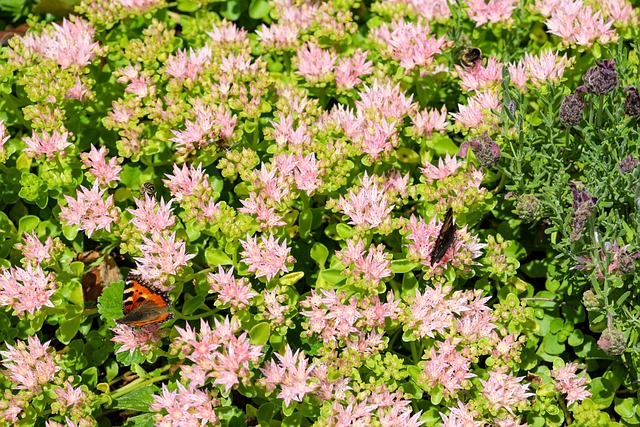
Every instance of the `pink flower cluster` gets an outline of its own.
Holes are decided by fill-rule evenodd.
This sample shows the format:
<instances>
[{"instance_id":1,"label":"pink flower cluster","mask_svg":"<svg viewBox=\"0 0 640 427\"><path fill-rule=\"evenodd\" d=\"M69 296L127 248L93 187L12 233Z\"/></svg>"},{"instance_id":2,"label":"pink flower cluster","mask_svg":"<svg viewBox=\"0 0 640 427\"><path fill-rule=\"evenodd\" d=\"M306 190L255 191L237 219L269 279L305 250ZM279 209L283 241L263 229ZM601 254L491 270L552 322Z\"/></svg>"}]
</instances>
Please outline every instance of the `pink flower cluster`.
<instances>
[{"instance_id":1,"label":"pink flower cluster","mask_svg":"<svg viewBox=\"0 0 640 427\"><path fill-rule=\"evenodd\" d=\"M289 272L287 264L291 264L296 261L290 254L291 248L287 247L286 240L279 244L277 239L272 235L267 236L261 235L261 243L259 244L257 240L257 235L252 237L247 235L246 239L240 241L244 251L241 255L244 257L241 261L248 265L248 271L256 274L256 277L264 277L269 281L273 278L280 272Z\"/></svg>"},{"instance_id":2,"label":"pink flower cluster","mask_svg":"<svg viewBox=\"0 0 640 427\"><path fill-rule=\"evenodd\" d=\"M4 267L0 267L0 306L11 306L16 314L21 317L26 313L32 314L36 311L46 307L54 307L50 298L55 291L57 286L53 279L52 273L45 273L40 265L33 266L28 263L25 269L13 266L8 269Z\"/></svg>"},{"instance_id":3,"label":"pink flower cluster","mask_svg":"<svg viewBox=\"0 0 640 427\"><path fill-rule=\"evenodd\" d=\"M591 396L593 394L587 390L586 383L588 382L588 378L575 376L579 365L576 363L570 363L563 367L560 367L551 371L551 375L556 381L556 389L567 396L566 398L569 405L577 401L581 401Z\"/></svg>"},{"instance_id":4,"label":"pink flower cluster","mask_svg":"<svg viewBox=\"0 0 640 427\"><path fill-rule=\"evenodd\" d=\"M52 352L48 350L50 341L43 343L35 336L28 336L26 345L23 341L18 340L15 347L5 343L8 349L5 351L0 351L0 354L3 358L2 362L6 369L2 373L8 377L17 390L28 390L36 394L40 393L44 385L52 381L56 373L62 369L56 364Z\"/></svg>"},{"instance_id":5,"label":"pink flower cluster","mask_svg":"<svg viewBox=\"0 0 640 427\"><path fill-rule=\"evenodd\" d=\"M240 336L234 335L239 328L237 320L230 321L228 317L222 323L215 320L215 328L211 328L206 321L201 320L199 333L188 324L184 329L179 327L175 328L179 335L173 340L171 347L185 356L192 364L182 366L181 374L189 383L190 388L203 387L211 378L214 385L218 385L225 389L227 394L235 386L250 380L252 366L257 365L262 355L262 345L251 345L247 332L243 332Z\"/></svg>"},{"instance_id":6,"label":"pink flower cluster","mask_svg":"<svg viewBox=\"0 0 640 427\"><path fill-rule=\"evenodd\" d=\"M64 195L68 205L59 207L61 211L59 218L65 221L67 225L77 225L79 230L85 230L89 238L95 231L103 229L110 231L111 224L119 219L119 212L114 203L114 195L109 195L105 201L102 197L107 189L100 189L95 181L93 186L90 190L81 185L79 190L77 190L77 199Z\"/></svg>"}]
</instances>

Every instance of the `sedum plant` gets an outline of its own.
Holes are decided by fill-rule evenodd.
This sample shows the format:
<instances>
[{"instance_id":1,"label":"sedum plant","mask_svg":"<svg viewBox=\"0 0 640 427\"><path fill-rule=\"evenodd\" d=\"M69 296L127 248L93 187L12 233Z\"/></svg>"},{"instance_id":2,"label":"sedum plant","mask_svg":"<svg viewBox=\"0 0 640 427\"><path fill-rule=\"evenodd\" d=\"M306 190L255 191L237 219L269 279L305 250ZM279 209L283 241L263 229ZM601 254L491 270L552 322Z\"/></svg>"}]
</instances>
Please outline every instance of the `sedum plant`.
<instances>
[{"instance_id":1,"label":"sedum plant","mask_svg":"<svg viewBox=\"0 0 640 427\"><path fill-rule=\"evenodd\" d=\"M30 17L28 34L10 39L0 64L0 205L0 305L1 423L23 426L192 426L196 425L575 426L636 424L636 345L637 171L638 61L632 42L637 36L637 10L623 0L594 5L576 1L371 1L106 2L80 2L74 14L54 23Z\"/></svg>"}]
</instances>

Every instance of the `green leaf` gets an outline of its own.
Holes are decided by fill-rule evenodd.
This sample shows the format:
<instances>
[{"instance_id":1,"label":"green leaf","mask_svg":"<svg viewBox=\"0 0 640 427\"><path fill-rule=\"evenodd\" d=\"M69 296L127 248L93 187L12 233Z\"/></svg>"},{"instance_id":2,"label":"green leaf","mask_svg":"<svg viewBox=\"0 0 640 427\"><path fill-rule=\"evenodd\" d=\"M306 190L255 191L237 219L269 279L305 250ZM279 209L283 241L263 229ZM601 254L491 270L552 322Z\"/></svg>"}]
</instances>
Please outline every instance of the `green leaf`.
<instances>
[{"instance_id":1,"label":"green leaf","mask_svg":"<svg viewBox=\"0 0 640 427\"><path fill-rule=\"evenodd\" d=\"M298 281L304 277L304 272L300 271L295 271L297 272L292 272L285 275L280 278L280 283L287 286L291 286L298 282Z\"/></svg>"},{"instance_id":2,"label":"green leaf","mask_svg":"<svg viewBox=\"0 0 640 427\"><path fill-rule=\"evenodd\" d=\"M33 230L37 227L41 220L36 216L31 215L27 215L20 218L18 228L18 234L22 236L25 232L29 232Z\"/></svg>"},{"instance_id":3,"label":"green leaf","mask_svg":"<svg viewBox=\"0 0 640 427\"><path fill-rule=\"evenodd\" d=\"M252 0L249 7L249 15L252 19L257 20L261 20L268 17L270 12L271 8L269 4L266 0Z\"/></svg>"},{"instance_id":4,"label":"green leaf","mask_svg":"<svg viewBox=\"0 0 640 427\"><path fill-rule=\"evenodd\" d=\"M123 317L122 304L122 299L124 288L124 281L117 281L104 288L102 294L98 299L98 311L103 319L108 322Z\"/></svg>"},{"instance_id":5,"label":"green leaf","mask_svg":"<svg viewBox=\"0 0 640 427\"><path fill-rule=\"evenodd\" d=\"M95 367L91 367L87 369L82 373L83 384L87 385L90 388L94 388L97 384L98 373L98 369Z\"/></svg>"},{"instance_id":6,"label":"green leaf","mask_svg":"<svg viewBox=\"0 0 640 427\"><path fill-rule=\"evenodd\" d=\"M233 265L233 262L226 253L219 249L215 248L207 248L205 251L205 258L209 266L229 265Z\"/></svg>"},{"instance_id":7,"label":"green leaf","mask_svg":"<svg viewBox=\"0 0 640 427\"><path fill-rule=\"evenodd\" d=\"M351 238L355 233L352 227L342 223L340 223L336 225L336 231L338 235L339 236L344 240Z\"/></svg>"},{"instance_id":8,"label":"green leaf","mask_svg":"<svg viewBox=\"0 0 640 427\"><path fill-rule=\"evenodd\" d=\"M308 237L310 231L313 223L313 213L311 209L304 209L300 214L298 221L299 228L298 231L301 237L305 238Z\"/></svg>"},{"instance_id":9,"label":"green leaf","mask_svg":"<svg viewBox=\"0 0 640 427\"><path fill-rule=\"evenodd\" d=\"M617 413L629 423L630 422L633 424L638 424L638 419L636 411L638 408L638 403L639 403L637 398L628 398L624 399L615 399L615 404L614 408L616 413Z\"/></svg>"},{"instance_id":10,"label":"green leaf","mask_svg":"<svg viewBox=\"0 0 640 427\"><path fill-rule=\"evenodd\" d=\"M182 310L182 314L186 315L190 315L193 313L200 307L204 304L205 298L206 297L198 295L192 298L191 298L184 303Z\"/></svg>"},{"instance_id":11,"label":"green leaf","mask_svg":"<svg viewBox=\"0 0 640 427\"><path fill-rule=\"evenodd\" d=\"M302 417L302 413L296 412L284 418L282 422L282 427L297 427L301 426Z\"/></svg>"},{"instance_id":12,"label":"green leaf","mask_svg":"<svg viewBox=\"0 0 640 427\"><path fill-rule=\"evenodd\" d=\"M329 252L326 246L318 242L315 242L312 247L310 251L310 255L312 259L316 262L321 269L324 269L324 265L329 255Z\"/></svg>"},{"instance_id":13,"label":"green leaf","mask_svg":"<svg viewBox=\"0 0 640 427\"><path fill-rule=\"evenodd\" d=\"M318 275L317 286L319 288L328 288L333 287L346 280L346 277L343 275L341 270L331 269L320 271Z\"/></svg>"},{"instance_id":14,"label":"green leaf","mask_svg":"<svg viewBox=\"0 0 640 427\"><path fill-rule=\"evenodd\" d=\"M69 226L63 225L62 228L63 234L66 239L72 241L74 240L78 233L78 229L75 225L71 225Z\"/></svg>"},{"instance_id":15,"label":"green leaf","mask_svg":"<svg viewBox=\"0 0 640 427\"><path fill-rule=\"evenodd\" d=\"M419 154L415 152L415 151L405 147L399 147L395 152L397 160L402 163L412 164L416 164L420 163L420 158Z\"/></svg>"},{"instance_id":16,"label":"green leaf","mask_svg":"<svg viewBox=\"0 0 640 427\"><path fill-rule=\"evenodd\" d=\"M267 343L269 339L271 331L271 327L269 323L265 322L261 322L252 327L249 333L251 340L251 345L263 345Z\"/></svg>"},{"instance_id":17,"label":"green leaf","mask_svg":"<svg viewBox=\"0 0 640 427\"><path fill-rule=\"evenodd\" d=\"M57 339L64 344L70 343L77 333L84 316L81 314L63 320L60 324L55 333Z\"/></svg>"},{"instance_id":18,"label":"green leaf","mask_svg":"<svg viewBox=\"0 0 640 427\"><path fill-rule=\"evenodd\" d=\"M391 269L395 274L402 273L407 273L415 269L420 267L420 264L413 262L411 262L405 259L399 260L392 260L391 265Z\"/></svg>"},{"instance_id":19,"label":"green leaf","mask_svg":"<svg viewBox=\"0 0 640 427\"><path fill-rule=\"evenodd\" d=\"M144 412L149 412L149 404L154 402L152 395L160 393L160 389L156 385L150 384L134 390L122 396L116 400L115 408L120 409L130 410Z\"/></svg>"},{"instance_id":20,"label":"green leaf","mask_svg":"<svg viewBox=\"0 0 640 427\"><path fill-rule=\"evenodd\" d=\"M260 425L269 425L269 423L272 419L275 412L275 406L272 402L268 402L261 405L260 406L257 412L257 419Z\"/></svg>"},{"instance_id":21,"label":"green leaf","mask_svg":"<svg viewBox=\"0 0 640 427\"><path fill-rule=\"evenodd\" d=\"M225 18L230 21L237 21L242 13L242 9L240 5L245 2L241 2L234 0L227 0L226 2L222 3L222 7L219 13Z\"/></svg>"},{"instance_id":22,"label":"green leaf","mask_svg":"<svg viewBox=\"0 0 640 427\"><path fill-rule=\"evenodd\" d=\"M554 356L559 355L565 351L565 345L558 342L556 335L549 333L544 336L542 344L543 349L545 354Z\"/></svg>"}]
</instances>

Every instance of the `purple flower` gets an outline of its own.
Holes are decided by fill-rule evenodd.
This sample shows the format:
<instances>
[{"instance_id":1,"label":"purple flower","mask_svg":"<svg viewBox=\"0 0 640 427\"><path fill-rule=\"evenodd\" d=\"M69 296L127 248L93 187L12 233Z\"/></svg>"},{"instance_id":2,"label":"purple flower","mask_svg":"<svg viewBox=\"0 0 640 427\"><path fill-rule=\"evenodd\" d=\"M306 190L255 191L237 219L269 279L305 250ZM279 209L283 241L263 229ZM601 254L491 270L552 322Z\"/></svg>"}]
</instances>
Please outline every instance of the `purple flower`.
<instances>
[{"instance_id":1,"label":"purple flower","mask_svg":"<svg viewBox=\"0 0 640 427\"><path fill-rule=\"evenodd\" d=\"M584 85L588 92L597 95L603 95L612 91L618 85L618 75L615 69L615 63L613 59L607 59L609 60L596 61L596 66L589 68L583 77Z\"/></svg>"}]
</instances>

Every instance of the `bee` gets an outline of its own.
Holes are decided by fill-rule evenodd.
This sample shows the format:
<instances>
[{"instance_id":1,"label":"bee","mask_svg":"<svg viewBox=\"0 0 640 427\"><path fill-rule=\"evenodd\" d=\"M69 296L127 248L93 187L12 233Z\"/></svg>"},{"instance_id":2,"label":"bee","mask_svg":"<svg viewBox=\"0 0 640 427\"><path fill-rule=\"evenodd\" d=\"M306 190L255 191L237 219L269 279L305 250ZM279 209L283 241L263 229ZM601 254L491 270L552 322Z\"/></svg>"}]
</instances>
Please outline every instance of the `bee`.
<instances>
[{"instance_id":1,"label":"bee","mask_svg":"<svg viewBox=\"0 0 640 427\"><path fill-rule=\"evenodd\" d=\"M141 186L139 190L140 195L143 199L147 194L150 198L155 198L156 190L155 185L151 182L146 182L141 185Z\"/></svg>"},{"instance_id":2,"label":"bee","mask_svg":"<svg viewBox=\"0 0 640 427\"><path fill-rule=\"evenodd\" d=\"M474 66L478 62L482 63L482 52L479 48L475 47L468 47L462 49L460 53L460 64L466 67L470 67Z\"/></svg>"},{"instance_id":3,"label":"bee","mask_svg":"<svg viewBox=\"0 0 640 427\"><path fill-rule=\"evenodd\" d=\"M455 241L456 233L456 228L453 216L453 212L451 208L449 208L446 213L440 231L430 255L430 260L431 266L441 261L448 249L452 246Z\"/></svg>"}]
</instances>

